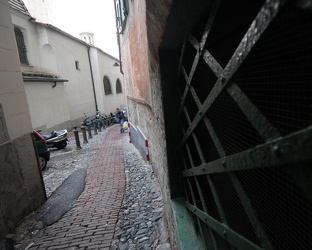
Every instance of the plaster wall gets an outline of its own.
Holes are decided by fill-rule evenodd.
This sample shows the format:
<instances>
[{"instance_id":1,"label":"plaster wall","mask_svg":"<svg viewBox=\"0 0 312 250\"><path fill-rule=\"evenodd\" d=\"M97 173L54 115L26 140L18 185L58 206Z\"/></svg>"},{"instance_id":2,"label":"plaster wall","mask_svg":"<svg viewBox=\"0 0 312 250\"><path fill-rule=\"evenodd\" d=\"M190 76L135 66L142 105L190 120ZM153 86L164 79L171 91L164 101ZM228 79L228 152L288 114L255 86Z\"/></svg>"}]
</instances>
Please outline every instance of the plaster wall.
<instances>
[{"instance_id":1,"label":"plaster wall","mask_svg":"<svg viewBox=\"0 0 312 250\"><path fill-rule=\"evenodd\" d=\"M1 0L0 17L1 15L0 24L0 31L2 35L0 41L0 77L1 81L0 88L0 100L5 118L10 139L13 140L27 133L31 132L32 128L29 114L29 110L25 93L24 87L20 70L20 66L18 58L12 22L7 1ZM22 121L23 126L20 125Z\"/></svg>"},{"instance_id":2,"label":"plaster wall","mask_svg":"<svg viewBox=\"0 0 312 250\"><path fill-rule=\"evenodd\" d=\"M13 9L10 9L12 16L13 23L21 29L23 33L26 46L29 65L20 65L24 73L38 74L42 73L54 75L69 81L62 83L57 83L55 87L53 82L41 82L33 83L25 82L26 91L30 107L33 128L39 128L49 131L60 127L70 129L74 125L80 125L83 119L83 113L90 115L94 115L96 111L96 105L93 87L93 80L94 82L95 91L98 110L107 114L113 111L118 107L126 107L125 91L123 87L123 93L116 93L116 81L118 78L124 87L123 76L120 72L120 68L112 66L119 60L110 55L94 47L92 47L62 31L57 28L50 25L34 23L29 21L29 17ZM104 95L103 76L107 76L111 80L112 95ZM92 65L92 73L90 67L90 61ZM75 67L78 63L78 69Z\"/></svg>"},{"instance_id":3,"label":"plaster wall","mask_svg":"<svg viewBox=\"0 0 312 250\"><path fill-rule=\"evenodd\" d=\"M44 188L39 169L33 141L31 134L32 127L22 78L20 68L15 40L13 26L8 3L6 0L0 0L0 31L2 35L0 39L0 103L2 106L1 123L5 125L5 131L1 129L0 133L8 133L8 139L4 142L0 142L0 238L4 235L9 232L26 216L43 202L45 198Z\"/></svg>"},{"instance_id":4,"label":"plaster wall","mask_svg":"<svg viewBox=\"0 0 312 250\"><path fill-rule=\"evenodd\" d=\"M94 114L95 112L95 103L93 91L90 67L88 56L88 47L85 45L66 36L60 34L51 29L47 29L47 34L49 43L53 49L53 52L55 56L55 61L57 66L58 74L61 78L69 80L65 83L66 97L68 101L69 112L72 120L78 119L83 116L83 113ZM79 64L79 68L76 70L76 60Z\"/></svg>"},{"instance_id":5,"label":"plaster wall","mask_svg":"<svg viewBox=\"0 0 312 250\"><path fill-rule=\"evenodd\" d=\"M34 129L40 128L47 131L43 133L50 132L55 127L65 122L71 120L67 101L65 97L65 93L66 91L63 82L60 82L55 85L51 82L25 82L25 89L27 97L29 107L31 111L31 118L32 124ZM63 129L68 127L66 125Z\"/></svg>"},{"instance_id":6,"label":"plaster wall","mask_svg":"<svg viewBox=\"0 0 312 250\"><path fill-rule=\"evenodd\" d=\"M78 126L83 119L83 113L95 114L95 104L92 85L91 74L88 56L88 47L83 43L53 30L46 25L33 23L28 21L28 17L12 9L11 10L13 23L23 31L24 38L27 49L27 53L29 65L21 65L23 72L30 73L40 73L42 72L57 76L69 81L65 83L59 83L53 88L54 82L37 82L36 90L32 84L25 83L27 95L33 99L28 98L31 108L30 110L33 124L33 128L45 128L49 131L59 127L60 124L65 125L67 129L71 129L75 122L79 121ZM44 98L54 97L54 101L46 99L45 105L39 107L35 104L42 103ZM76 60L79 65L79 69L76 69ZM33 91L38 94L35 96Z\"/></svg>"},{"instance_id":7,"label":"plaster wall","mask_svg":"<svg viewBox=\"0 0 312 250\"><path fill-rule=\"evenodd\" d=\"M126 21L126 27L121 36L122 61L125 74L124 78L126 82L128 110L130 121L132 123L142 131L149 141L149 147L150 161L162 189L166 218L167 222L168 236L171 242L172 248L178 247L178 242L174 217L171 205L171 201L169 185L168 170L165 136L161 78L159 70L159 65L158 50L171 5L171 1L164 0L156 3L150 0L137 3L129 0L129 14Z\"/></svg>"},{"instance_id":8,"label":"plaster wall","mask_svg":"<svg viewBox=\"0 0 312 250\"><path fill-rule=\"evenodd\" d=\"M126 105L125 89L124 87L123 76L120 71L120 66L114 66L115 63L119 63L117 59L95 48L91 48L90 54L92 62L94 79L99 112L100 111L103 113L108 114L111 112L115 111L117 107L125 107ZM108 95L105 95L104 88L104 76L107 76L109 79L111 84L112 94ZM118 78L121 82L122 88L122 93L116 93L116 82Z\"/></svg>"},{"instance_id":9,"label":"plaster wall","mask_svg":"<svg viewBox=\"0 0 312 250\"><path fill-rule=\"evenodd\" d=\"M145 22L146 18L146 9L145 0L139 3L141 4L129 3L130 10L127 19L127 24L126 29L122 35L122 60L127 63L124 63L125 79L128 84L128 88L127 92L130 97L136 98L141 100L151 106L151 91L149 82L150 78L148 67L149 63L148 51L147 34Z\"/></svg>"},{"instance_id":10,"label":"plaster wall","mask_svg":"<svg viewBox=\"0 0 312 250\"><path fill-rule=\"evenodd\" d=\"M47 41L47 37L41 34L42 38L38 37L38 32L36 27L33 23L29 21L29 17L11 8L10 8L12 23L20 29L23 33L24 40L27 51L27 57L30 65L23 65L23 70L31 72L48 72L53 74L57 74L57 68L50 69L49 65L46 65L41 62L40 52L41 52L40 44L40 40ZM15 39L13 44L16 44Z\"/></svg>"}]
</instances>

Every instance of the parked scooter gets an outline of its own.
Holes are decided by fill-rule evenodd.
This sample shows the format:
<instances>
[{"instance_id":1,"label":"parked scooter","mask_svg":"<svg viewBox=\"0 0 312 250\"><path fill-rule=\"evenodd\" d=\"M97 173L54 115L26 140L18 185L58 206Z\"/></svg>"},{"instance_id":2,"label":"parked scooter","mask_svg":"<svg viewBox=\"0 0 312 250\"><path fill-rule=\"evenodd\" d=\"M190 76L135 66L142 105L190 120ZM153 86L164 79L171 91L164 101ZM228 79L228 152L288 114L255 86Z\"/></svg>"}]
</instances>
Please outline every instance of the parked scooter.
<instances>
[{"instance_id":1,"label":"parked scooter","mask_svg":"<svg viewBox=\"0 0 312 250\"><path fill-rule=\"evenodd\" d=\"M94 123L95 119L96 118L88 116L85 112L84 115L85 117L82 123L82 125L86 126L90 125L91 129L92 128L94 127Z\"/></svg>"},{"instance_id":2,"label":"parked scooter","mask_svg":"<svg viewBox=\"0 0 312 250\"><path fill-rule=\"evenodd\" d=\"M60 149L64 149L67 145L67 140L68 142L67 135L68 131L66 129L64 130L52 131L50 134L46 135L42 135L45 140L46 140L47 146L47 147L51 148L54 147ZM39 133L41 133L41 130L38 130Z\"/></svg>"},{"instance_id":3,"label":"parked scooter","mask_svg":"<svg viewBox=\"0 0 312 250\"><path fill-rule=\"evenodd\" d=\"M92 117L88 116L85 112L84 115L85 117L82 123L82 125L86 126L91 125L89 126L93 129L94 128L94 124L96 124L97 128L98 129L103 127L103 124L99 122L100 119L104 119L105 117L99 112L101 111L97 111L96 115L94 116L96 117Z\"/></svg>"}]
</instances>

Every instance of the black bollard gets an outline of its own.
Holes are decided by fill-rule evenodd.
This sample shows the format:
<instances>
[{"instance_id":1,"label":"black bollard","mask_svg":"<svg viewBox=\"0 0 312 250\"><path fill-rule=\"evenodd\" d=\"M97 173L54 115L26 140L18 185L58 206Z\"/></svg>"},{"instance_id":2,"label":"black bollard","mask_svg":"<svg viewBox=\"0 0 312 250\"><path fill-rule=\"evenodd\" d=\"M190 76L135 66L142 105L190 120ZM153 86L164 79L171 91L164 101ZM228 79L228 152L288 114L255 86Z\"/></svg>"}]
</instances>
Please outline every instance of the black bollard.
<instances>
[{"instance_id":1,"label":"black bollard","mask_svg":"<svg viewBox=\"0 0 312 250\"><path fill-rule=\"evenodd\" d=\"M88 136L89 140L91 138L93 138L91 132L91 126L89 122L87 125L88 132Z\"/></svg>"},{"instance_id":2,"label":"black bollard","mask_svg":"<svg viewBox=\"0 0 312 250\"><path fill-rule=\"evenodd\" d=\"M106 127L106 122L104 117L102 117L103 130L104 129L106 129L107 125Z\"/></svg>"},{"instance_id":3,"label":"black bollard","mask_svg":"<svg viewBox=\"0 0 312 250\"><path fill-rule=\"evenodd\" d=\"M74 126L74 130L73 130L75 138L76 144L76 149L80 149L83 147L81 147L78 133L77 126Z\"/></svg>"},{"instance_id":4,"label":"black bollard","mask_svg":"<svg viewBox=\"0 0 312 250\"><path fill-rule=\"evenodd\" d=\"M104 119L105 129L108 127L108 124L106 116Z\"/></svg>"},{"instance_id":5,"label":"black bollard","mask_svg":"<svg viewBox=\"0 0 312 250\"><path fill-rule=\"evenodd\" d=\"M97 123L95 119L93 123L94 127L94 135L97 135L98 134L97 129Z\"/></svg>"},{"instance_id":6,"label":"black bollard","mask_svg":"<svg viewBox=\"0 0 312 250\"><path fill-rule=\"evenodd\" d=\"M96 122L98 126L98 132L101 132L101 125L102 127L101 120L99 119L97 119Z\"/></svg>"},{"instance_id":7,"label":"black bollard","mask_svg":"<svg viewBox=\"0 0 312 250\"><path fill-rule=\"evenodd\" d=\"M83 135L83 143L85 143L83 144L88 143L86 132L86 127L82 125L81 128Z\"/></svg>"}]
</instances>

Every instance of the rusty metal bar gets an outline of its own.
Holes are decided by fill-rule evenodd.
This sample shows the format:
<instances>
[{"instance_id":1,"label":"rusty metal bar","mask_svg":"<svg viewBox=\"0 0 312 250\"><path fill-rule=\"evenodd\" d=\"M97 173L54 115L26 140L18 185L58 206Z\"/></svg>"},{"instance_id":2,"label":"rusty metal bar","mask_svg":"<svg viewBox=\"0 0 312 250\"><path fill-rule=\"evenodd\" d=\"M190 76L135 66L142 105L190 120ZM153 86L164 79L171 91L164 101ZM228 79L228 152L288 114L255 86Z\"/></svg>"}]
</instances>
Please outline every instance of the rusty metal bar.
<instances>
[{"instance_id":1,"label":"rusty metal bar","mask_svg":"<svg viewBox=\"0 0 312 250\"><path fill-rule=\"evenodd\" d=\"M183 172L183 176L192 176L236 171L244 170L283 165L288 165L293 163L309 161L312 159L311 149L312 147L312 126L284 137L279 138L240 153L224 157L215 161L207 163L201 165Z\"/></svg>"},{"instance_id":2,"label":"rusty metal bar","mask_svg":"<svg viewBox=\"0 0 312 250\"><path fill-rule=\"evenodd\" d=\"M191 212L197 217L199 218L217 233L231 244L238 249L243 250L249 250L253 249L257 250L264 249L250 241L234 231L224 224L216 220L215 219L193 205L187 202L186 203L186 208Z\"/></svg>"},{"instance_id":3,"label":"rusty metal bar","mask_svg":"<svg viewBox=\"0 0 312 250\"><path fill-rule=\"evenodd\" d=\"M252 23L234 54L224 69L219 78L192 122L192 126L190 128L186 133L182 141L185 142L188 137L203 117L202 114L205 114L219 95L229 82L230 78L231 78L250 52L253 47L264 32L270 23L279 11L281 5L280 1L276 0L266 0L265 4L261 9L254 21ZM192 79L190 76L188 80ZM257 29L254 28L257 27Z\"/></svg>"},{"instance_id":4,"label":"rusty metal bar","mask_svg":"<svg viewBox=\"0 0 312 250\"><path fill-rule=\"evenodd\" d=\"M265 141L267 141L280 137L280 133L277 130L261 112L251 101L237 85L236 83L232 82L231 82L227 90L228 92L243 112L254 127L259 133ZM254 115L257 114L256 116Z\"/></svg>"},{"instance_id":5,"label":"rusty metal bar","mask_svg":"<svg viewBox=\"0 0 312 250\"><path fill-rule=\"evenodd\" d=\"M238 179L235 174L236 173L229 173L229 176L236 191L239 197L251 224L260 243L263 248L268 249L274 249L270 241L266 231L262 224L260 219L259 219L255 209L254 209L250 200L243 187Z\"/></svg>"}]
</instances>

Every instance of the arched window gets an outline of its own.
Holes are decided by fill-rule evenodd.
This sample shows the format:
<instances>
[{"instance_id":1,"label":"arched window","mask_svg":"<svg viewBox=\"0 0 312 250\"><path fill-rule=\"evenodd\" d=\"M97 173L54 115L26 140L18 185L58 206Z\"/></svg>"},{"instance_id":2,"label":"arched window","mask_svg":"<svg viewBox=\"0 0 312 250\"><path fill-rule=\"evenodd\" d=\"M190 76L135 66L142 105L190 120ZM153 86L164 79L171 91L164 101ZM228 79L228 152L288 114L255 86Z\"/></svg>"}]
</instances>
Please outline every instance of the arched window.
<instances>
[{"instance_id":1,"label":"arched window","mask_svg":"<svg viewBox=\"0 0 312 250\"><path fill-rule=\"evenodd\" d=\"M119 79L117 79L116 84L116 93L122 93L122 87L121 83Z\"/></svg>"},{"instance_id":2,"label":"arched window","mask_svg":"<svg viewBox=\"0 0 312 250\"><path fill-rule=\"evenodd\" d=\"M29 65L29 62L27 58L27 51L24 39L23 33L19 28L15 27L14 28L15 35L18 51L19 55L20 63L23 64Z\"/></svg>"},{"instance_id":3,"label":"arched window","mask_svg":"<svg viewBox=\"0 0 312 250\"><path fill-rule=\"evenodd\" d=\"M109 78L106 76L105 75L103 80L104 84L104 89L105 95L113 94L112 93L111 86Z\"/></svg>"}]
</instances>

